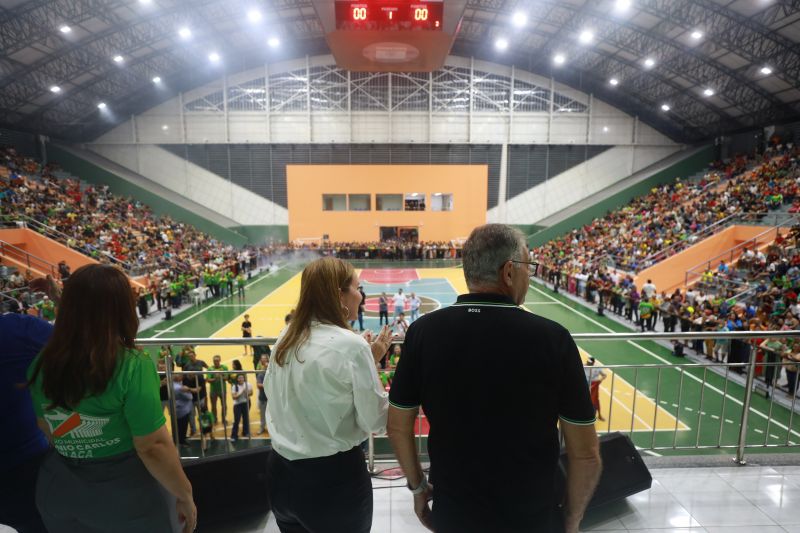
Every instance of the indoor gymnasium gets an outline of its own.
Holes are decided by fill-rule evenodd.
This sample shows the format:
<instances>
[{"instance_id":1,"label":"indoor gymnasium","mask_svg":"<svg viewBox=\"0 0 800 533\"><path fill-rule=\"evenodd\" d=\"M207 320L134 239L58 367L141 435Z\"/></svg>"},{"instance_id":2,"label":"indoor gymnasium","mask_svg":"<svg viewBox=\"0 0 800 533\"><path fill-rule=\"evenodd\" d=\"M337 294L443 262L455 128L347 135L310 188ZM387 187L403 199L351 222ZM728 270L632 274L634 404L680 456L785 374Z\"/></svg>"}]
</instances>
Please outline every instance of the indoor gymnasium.
<instances>
[{"instance_id":1,"label":"indoor gymnasium","mask_svg":"<svg viewBox=\"0 0 800 533\"><path fill-rule=\"evenodd\" d=\"M13 438L1 446L0 533L138 531L409 533L427 531L800 532L800 407L797 403L800 333L800 4L785 0L8 0L0 3L0 191L0 394L11 412ZM544 494L555 510L524 501L528 494Z\"/></svg>"}]
</instances>

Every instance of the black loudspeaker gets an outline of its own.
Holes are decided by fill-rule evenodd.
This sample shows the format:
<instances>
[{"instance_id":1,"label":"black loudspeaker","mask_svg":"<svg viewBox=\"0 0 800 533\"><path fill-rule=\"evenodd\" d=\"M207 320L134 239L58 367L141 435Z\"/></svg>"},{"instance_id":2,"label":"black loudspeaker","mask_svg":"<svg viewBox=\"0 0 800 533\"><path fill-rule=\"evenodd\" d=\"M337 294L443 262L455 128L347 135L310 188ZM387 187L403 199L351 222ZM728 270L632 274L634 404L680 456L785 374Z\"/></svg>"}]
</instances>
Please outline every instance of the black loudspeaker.
<instances>
[{"instance_id":1,"label":"black loudspeaker","mask_svg":"<svg viewBox=\"0 0 800 533\"><path fill-rule=\"evenodd\" d=\"M600 437L600 450L603 466L602 474L594 494L586 509L592 509L605 504L620 500L632 495L651 488L652 482L652 477L630 438L618 432L613 432ZM561 502L565 493L565 487L567 460L566 453L562 451L559 463L559 468L557 480L557 492L561 497Z\"/></svg>"},{"instance_id":2,"label":"black loudspeaker","mask_svg":"<svg viewBox=\"0 0 800 533\"><path fill-rule=\"evenodd\" d=\"M187 476L192 485L194 499L198 512L198 527L216 524L226 520L251 514L259 514L264 515L271 509L268 497L267 461L272 447L265 446L236 452L230 455L213 456L208 458L186 460L182 461Z\"/></svg>"}]
</instances>

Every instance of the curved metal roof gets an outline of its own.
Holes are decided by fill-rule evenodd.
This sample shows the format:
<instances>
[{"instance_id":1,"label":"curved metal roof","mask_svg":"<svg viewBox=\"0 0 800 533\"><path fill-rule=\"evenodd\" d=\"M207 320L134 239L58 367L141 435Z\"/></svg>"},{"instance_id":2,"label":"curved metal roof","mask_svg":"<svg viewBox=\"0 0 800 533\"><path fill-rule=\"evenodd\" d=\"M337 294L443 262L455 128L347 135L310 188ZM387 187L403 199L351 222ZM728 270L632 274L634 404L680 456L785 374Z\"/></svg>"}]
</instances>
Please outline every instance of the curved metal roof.
<instances>
[{"instance_id":1,"label":"curved metal roof","mask_svg":"<svg viewBox=\"0 0 800 533\"><path fill-rule=\"evenodd\" d=\"M516 66L561 81L637 116L678 141L691 142L730 132L794 119L800 116L800 0L632 0L624 13L615 8L617 0L469 0L453 53ZM31 130L73 140L90 140L116 123L177 94L228 73L287 58L327 53L322 26L310 0L1 0L0 17L0 123L12 128ZM520 29L511 24L513 12L527 12L529 22ZM511 42L506 52L495 51L494 40L502 35ZM264 19L252 25L245 14L257 7ZM584 44L577 38L584 29L593 31L593 43ZM210 63L207 56L213 49L224 58L217 66ZM566 57L565 64L556 67L551 58L558 52ZM180 27L191 28L192 37L183 40L177 33ZM266 44L270 36L280 37L281 46L273 49ZM100 114L96 105L103 100L109 111ZM651 69L643 64L647 57L656 61ZM615 88L608 83L612 76L620 81ZM49 90L55 84L62 89L57 95ZM760 72L765 65L772 69L771 75ZM111 60L116 54L123 57L121 64ZM670 112L661 111L662 104L669 104ZM64 25L71 27L67 34L59 29ZM150 81L160 75L161 85Z\"/></svg>"}]
</instances>

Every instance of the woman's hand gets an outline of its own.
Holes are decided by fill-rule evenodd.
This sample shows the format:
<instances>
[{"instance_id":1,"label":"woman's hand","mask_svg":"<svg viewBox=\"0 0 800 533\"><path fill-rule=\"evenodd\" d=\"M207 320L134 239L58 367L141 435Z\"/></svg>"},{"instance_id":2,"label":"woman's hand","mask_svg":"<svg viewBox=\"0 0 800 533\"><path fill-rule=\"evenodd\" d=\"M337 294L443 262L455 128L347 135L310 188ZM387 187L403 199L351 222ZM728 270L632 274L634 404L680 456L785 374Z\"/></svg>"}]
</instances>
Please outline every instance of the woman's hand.
<instances>
[{"instance_id":1,"label":"woman's hand","mask_svg":"<svg viewBox=\"0 0 800 533\"><path fill-rule=\"evenodd\" d=\"M197 509L191 497L187 499L178 499L176 505L179 521L183 521L183 533L191 533L196 529L197 517Z\"/></svg>"},{"instance_id":2,"label":"woman's hand","mask_svg":"<svg viewBox=\"0 0 800 533\"><path fill-rule=\"evenodd\" d=\"M380 361L386 354L391 344L392 336L392 330L386 325L384 325L376 337L370 343L370 347L373 357L376 362Z\"/></svg>"}]
</instances>

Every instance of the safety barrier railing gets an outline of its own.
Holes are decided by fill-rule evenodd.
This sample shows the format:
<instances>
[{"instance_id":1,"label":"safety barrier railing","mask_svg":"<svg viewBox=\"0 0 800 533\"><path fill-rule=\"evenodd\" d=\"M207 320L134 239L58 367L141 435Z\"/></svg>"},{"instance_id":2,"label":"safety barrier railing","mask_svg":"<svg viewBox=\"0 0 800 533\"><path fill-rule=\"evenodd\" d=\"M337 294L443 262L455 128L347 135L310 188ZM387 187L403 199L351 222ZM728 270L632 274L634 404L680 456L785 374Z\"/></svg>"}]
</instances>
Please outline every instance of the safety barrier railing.
<instances>
[{"instance_id":1,"label":"safety barrier railing","mask_svg":"<svg viewBox=\"0 0 800 533\"><path fill-rule=\"evenodd\" d=\"M675 363L651 351L651 355L664 362L649 364L622 364L586 366L587 378L591 382L599 372L607 373L599 395L607 417L597 425L599 431L627 433L638 447L647 453L695 451L701 453L716 450L732 450L737 464L745 464L745 450L784 448L800 449L800 423L795 429L796 390L800 375L800 352L778 351L767 343L777 340L800 338L800 330L786 331L757 331L662 333L575 333L572 338L582 347L595 342L623 341L634 349L650 350L642 342L670 340L674 343L705 341L740 344L748 353L736 362ZM177 338L136 339L139 346L181 346L274 345L275 338L258 337L254 338ZM173 370L170 355L161 374L166 378L173 437L178 444L175 401L172 383L175 375L215 375L257 374L262 370ZM371 436L365 445L369 470L374 472L376 462L392 462L392 454L377 451L375 437ZM795 389L784 395L778 392L777 379L783 367L795 375ZM417 429L418 454L425 457L423 426L424 413L419 411ZM229 439L227 418L223 416L224 453L234 453ZM225 413L228 401L222 393L222 408ZM201 430L201 457L206 454Z\"/></svg>"},{"instance_id":2,"label":"safety barrier railing","mask_svg":"<svg viewBox=\"0 0 800 533\"><path fill-rule=\"evenodd\" d=\"M0 256L4 256L9 258L16 262L23 264L29 269L33 269L57 278L57 266L45 260L9 243L0 240Z\"/></svg>"}]
</instances>

